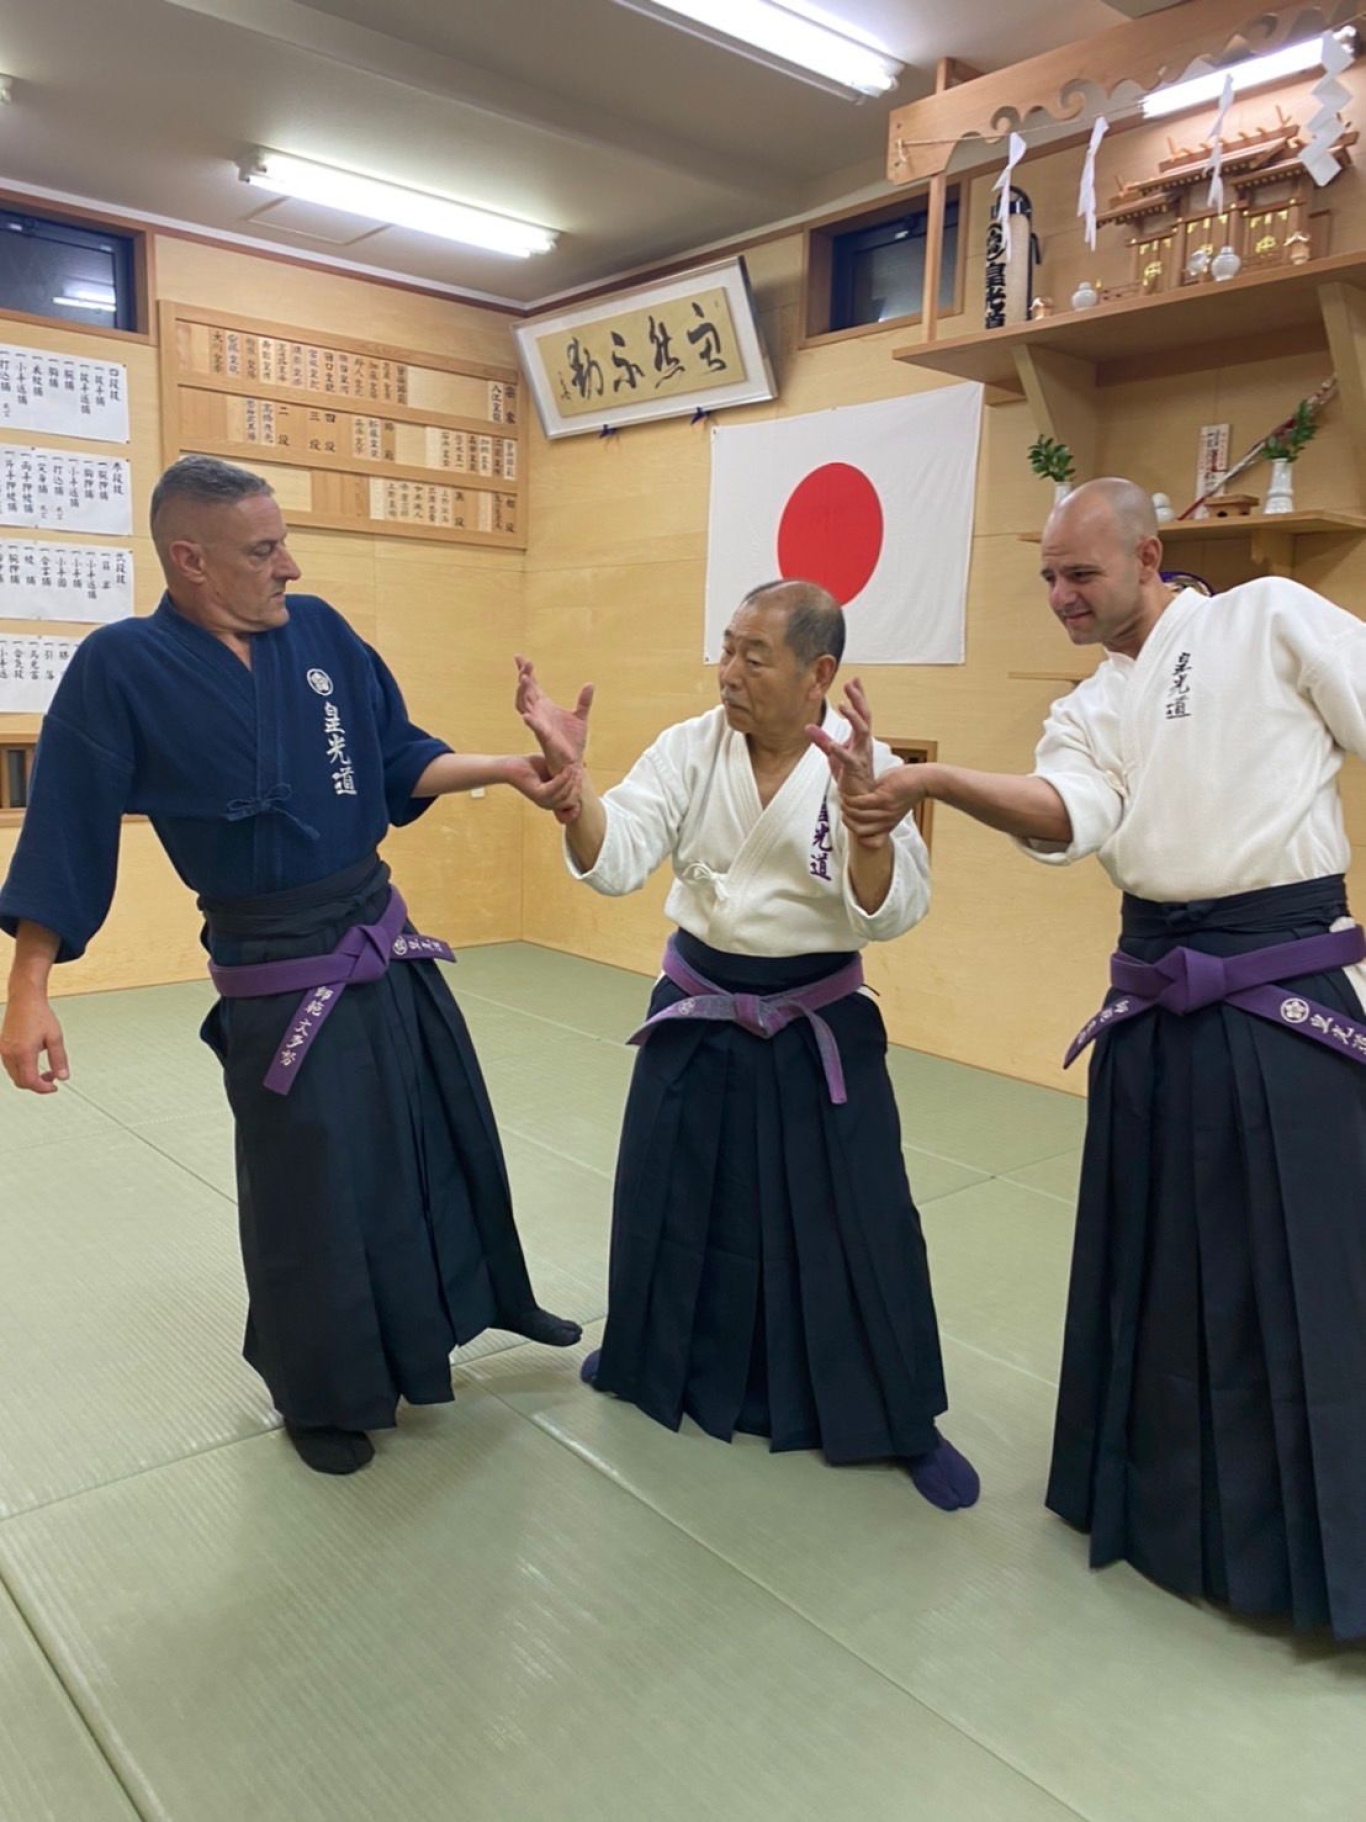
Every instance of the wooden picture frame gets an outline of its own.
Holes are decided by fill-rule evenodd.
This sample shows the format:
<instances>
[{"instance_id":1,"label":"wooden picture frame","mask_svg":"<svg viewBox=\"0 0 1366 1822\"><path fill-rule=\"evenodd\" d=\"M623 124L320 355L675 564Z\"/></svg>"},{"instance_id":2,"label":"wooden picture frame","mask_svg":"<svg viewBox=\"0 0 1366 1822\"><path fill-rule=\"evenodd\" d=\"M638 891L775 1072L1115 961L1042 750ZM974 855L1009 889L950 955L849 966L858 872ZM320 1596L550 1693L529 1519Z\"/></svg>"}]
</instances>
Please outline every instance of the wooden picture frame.
<instances>
[{"instance_id":1,"label":"wooden picture frame","mask_svg":"<svg viewBox=\"0 0 1366 1822\"><path fill-rule=\"evenodd\" d=\"M673 278L614 294L610 300L531 319L514 327L524 372L548 438L602 433L638 423L771 400L777 393L743 259L738 258L688 270Z\"/></svg>"}]
</instances>

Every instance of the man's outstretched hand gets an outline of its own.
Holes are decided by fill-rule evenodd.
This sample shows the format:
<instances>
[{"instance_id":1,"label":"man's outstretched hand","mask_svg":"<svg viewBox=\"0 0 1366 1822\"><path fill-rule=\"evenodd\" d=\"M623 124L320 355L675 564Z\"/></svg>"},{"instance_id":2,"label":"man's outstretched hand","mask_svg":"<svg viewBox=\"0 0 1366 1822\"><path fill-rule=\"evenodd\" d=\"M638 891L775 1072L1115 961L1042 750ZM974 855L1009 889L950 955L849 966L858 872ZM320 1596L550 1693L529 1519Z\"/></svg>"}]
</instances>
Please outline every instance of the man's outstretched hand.
<instances>
[{"instance_id":1,"label":"man's outstretched hand","mask_svg":"<svg viewBox=\"0 0 1366 1822\"><path fill-rule=\"evenodd\" d=\"M876 790L875 759L871 712L861 679L854 678L846 687L841 710L852 731L846 741L838 742L821 727L810 725L805 730L809 738L826 757L840 795L842 815L851 833L865 846L879 846L885 833L857 828L848 814L848 806L852 800L865 797Z\"/></svg>"},{"instance_id":2,"label":"man's outstretched hand","mask_svg":"<svg viewBox=\"0 0 1366 1822\"><path fill-rule=\"evenodd\" d=\"M534 734L550 767L556 771L582 764L587 747L589 714L594 696L592 683L582 686L573 711L562 709L541 688L530 660L517 656L515 660L518 676L515 706L524 723Z\"/></svg>"}]
</instances>

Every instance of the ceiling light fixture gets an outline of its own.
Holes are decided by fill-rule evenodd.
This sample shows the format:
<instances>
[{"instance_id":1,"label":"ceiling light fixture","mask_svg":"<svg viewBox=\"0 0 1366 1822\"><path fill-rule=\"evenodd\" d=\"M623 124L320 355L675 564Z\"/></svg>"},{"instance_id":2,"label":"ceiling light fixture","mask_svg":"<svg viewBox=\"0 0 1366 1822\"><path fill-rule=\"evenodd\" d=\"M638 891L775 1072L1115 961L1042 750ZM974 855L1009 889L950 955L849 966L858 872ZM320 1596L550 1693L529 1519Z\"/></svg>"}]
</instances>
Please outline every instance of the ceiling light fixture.
<instances>
[{"instance_id":1,"label":"ceiling light fixture","mask_svg":"<svg viewBox=\"0 0 1366 1822\"><path fill-rule=\"evenodd\" d=\"M1155 91L1143 98L1142 113L1148 119L1164 117L1220 100L1226 77L1232 76L1235 93L1316 70L1322 67L1322 37L1315 37L1210 73ZM1334 35L1355 55L1357 48L1356 32L1349 27Z\"/></svg>"},{"instance_id":2,"label":"ceiling light fixture","mask_svg":"<svg viewBox=\"0 0 1366 1822\"><path fill-rule=\"evenodd\" d=\"M550 251L556 245L556 232L444 197L282 153L262 149L240 166L240 176L245 183L276 193L506 255L525 257Z\"/></svg>"},{"instance_id":3,"label":"ceiling light fixture","mask_svg":"<svg viewBox=\"0 0 1366 1822\"><path fill-rule=\"evenodd\" d=\"M616 0L633 11L740 54L760 64L847 99L883 96L894 89L905 65L885 53L774 0Z\"/></svg>"}]
</instances>

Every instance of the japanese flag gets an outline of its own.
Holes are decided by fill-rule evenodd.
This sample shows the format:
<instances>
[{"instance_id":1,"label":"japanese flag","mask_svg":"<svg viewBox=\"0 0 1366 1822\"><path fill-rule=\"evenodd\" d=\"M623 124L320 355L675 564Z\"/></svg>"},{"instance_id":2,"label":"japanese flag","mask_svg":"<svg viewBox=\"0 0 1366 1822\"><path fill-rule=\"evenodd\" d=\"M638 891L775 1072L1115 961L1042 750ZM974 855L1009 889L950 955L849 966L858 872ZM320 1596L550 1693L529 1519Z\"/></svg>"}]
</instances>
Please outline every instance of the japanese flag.
<instances>
[{"instance_id":1,"label":"japanese flag","mask_svg":"<svg viewBox=\"0 0 1366 1822\"><path fill-rule=\"evenodd\" d=\"M741 599L754 587L777 578L814 580L830 590L846 611L849 664L951 664L964 662L966 605L983 392L978 384L961 384L904 398L743 426L713 428L704 658L716 662L725 628Z\"/></svg>"}]
</instances>

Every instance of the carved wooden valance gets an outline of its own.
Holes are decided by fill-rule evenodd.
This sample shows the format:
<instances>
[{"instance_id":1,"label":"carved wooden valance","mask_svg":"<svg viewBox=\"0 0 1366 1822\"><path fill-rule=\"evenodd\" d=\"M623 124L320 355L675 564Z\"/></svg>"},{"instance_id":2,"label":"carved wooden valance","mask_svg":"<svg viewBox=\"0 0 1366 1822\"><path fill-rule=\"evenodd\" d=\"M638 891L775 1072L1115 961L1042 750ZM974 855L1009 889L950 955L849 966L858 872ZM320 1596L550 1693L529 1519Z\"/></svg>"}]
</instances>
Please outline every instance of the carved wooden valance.
<instances>
[{"instance_id":1,"label":"carved wooden valance","mask_svg":"<svg viewBox=\"0 0 1366 1822\"><path fill-rule=\"evenodd\" d=\"M946 171L959 143L975 138L990 145L1028 124L1073 123L1079 130L1116 105L1111 99L1122 86L1135 85L1143 94L1181 79L1194 61L1204 57L1218 64L1240 53L1256 55L1359 21L1362 0L1328 0L1257 5L1254 0L1186 0L1185 4L1119 25L1098 35L955 86L895 110L890 121L888 176L896 184L920 183Z\"/></svg>"}]
</instances>

